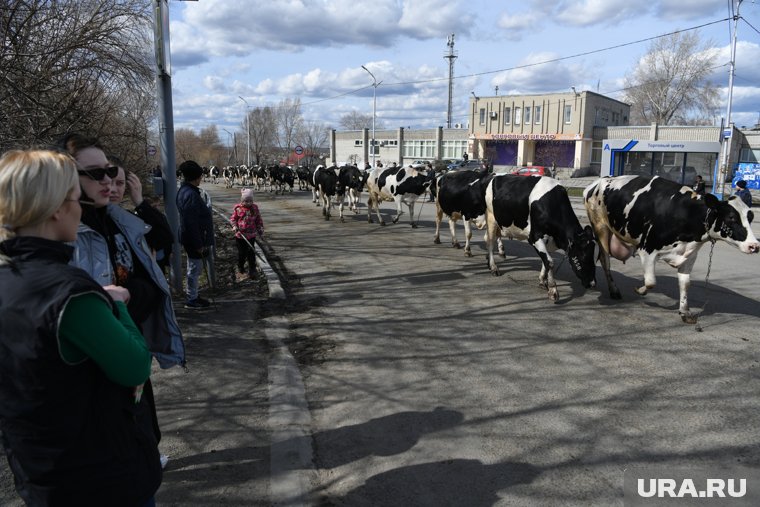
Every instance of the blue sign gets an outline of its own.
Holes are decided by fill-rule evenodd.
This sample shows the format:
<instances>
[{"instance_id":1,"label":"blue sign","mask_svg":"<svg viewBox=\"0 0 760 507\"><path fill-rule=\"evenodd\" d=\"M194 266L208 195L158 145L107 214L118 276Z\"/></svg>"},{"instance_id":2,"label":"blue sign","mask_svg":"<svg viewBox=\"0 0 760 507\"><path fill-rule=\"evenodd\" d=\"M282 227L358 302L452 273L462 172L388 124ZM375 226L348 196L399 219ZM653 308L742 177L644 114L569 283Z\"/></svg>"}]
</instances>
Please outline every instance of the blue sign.
<instances>
[{"instance_id":1,"label":"blue sign","mask_svg":"<svg viewBox=\"0 0 760 507\"><path fill-rule=\"evenodd\" d=\"M756 163L738 163L732 181L732 187L736 187L736 182L740 180L745 180L747 183L747 189L760 190L760 164Z\"/></svg>"}]
</instances>

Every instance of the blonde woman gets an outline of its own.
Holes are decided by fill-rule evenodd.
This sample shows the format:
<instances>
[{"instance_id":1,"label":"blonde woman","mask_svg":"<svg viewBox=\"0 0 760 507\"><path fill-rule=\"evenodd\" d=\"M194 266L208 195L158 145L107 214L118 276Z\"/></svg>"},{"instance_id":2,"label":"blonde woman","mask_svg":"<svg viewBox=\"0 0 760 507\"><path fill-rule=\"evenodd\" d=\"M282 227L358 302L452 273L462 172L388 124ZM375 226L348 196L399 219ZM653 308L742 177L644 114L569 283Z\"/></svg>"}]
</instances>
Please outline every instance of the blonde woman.
<instances>
[{"instance_id":1,"label":"blonde woman","mask_svg":"<svg viewBox=\"0 0 760 507\"><path fill-rule=\"evenodd\" d=\"M3 444L19 495L28 505L43 506L68 505L108 505L141 506L151 503L162 479L156 437L135 422L139 389L135 389L149 378L152 355L125 307L131 296L126 288L109 285L102 287L85 272L69 264L74 249L66 243L75 241L81 215L80 188L76 162L66 154L43 150L9 151L0 160L0 285L3 289L0 299L0 423Z\"/></svg>"}]
</instances>

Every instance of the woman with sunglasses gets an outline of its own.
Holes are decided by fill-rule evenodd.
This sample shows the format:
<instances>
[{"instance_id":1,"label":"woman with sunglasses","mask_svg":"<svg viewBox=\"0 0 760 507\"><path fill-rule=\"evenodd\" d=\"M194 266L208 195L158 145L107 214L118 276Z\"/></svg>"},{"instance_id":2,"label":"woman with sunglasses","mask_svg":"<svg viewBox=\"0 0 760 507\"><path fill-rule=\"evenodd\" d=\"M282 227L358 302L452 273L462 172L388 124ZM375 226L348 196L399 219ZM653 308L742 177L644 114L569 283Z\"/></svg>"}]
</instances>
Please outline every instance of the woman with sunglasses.
<instances>
[{"instance_id":1,"label":"woman with sunglasses","mask_svg":"<svg viewBox=\"0 0 760 507\"><path fill-rule=\"evenodd\" d=\"M110 284L102 288L85 272L68 264L74 249L66 243L75 241L81 215L80 192L76 163L66 154L46 150L10 151L0 158L0 281L3 293L0 304L0 424L4 449L19 494L29 506L100 505L142 506L150 502L162 479L156 440L152 431L135 422L137 386L149 379L152 357L141 334L127 312L128 290Z\"/></svg>"},{"instance_id":2,"label":"woman with sunglasses","mask_svg":"<svg viewBox=\"0 0 760 507\"><path fill-rule=\"evenodd\" d=\"M153 258L145 237L150 229L141 219L110 201L112 180L118 176L119 167L110 164L101 145L96 140L77 134L69 134L63 141L64 149L77 160L79 180L82 190L83 213L75 247L74 264L88 272L102 286L113 284L126 287L132 295L129 306L130 314L141 329L151 350L162 368L185 364L183 340L172 305L169 286L159 267Z\"/></svg>"}]
</instances>

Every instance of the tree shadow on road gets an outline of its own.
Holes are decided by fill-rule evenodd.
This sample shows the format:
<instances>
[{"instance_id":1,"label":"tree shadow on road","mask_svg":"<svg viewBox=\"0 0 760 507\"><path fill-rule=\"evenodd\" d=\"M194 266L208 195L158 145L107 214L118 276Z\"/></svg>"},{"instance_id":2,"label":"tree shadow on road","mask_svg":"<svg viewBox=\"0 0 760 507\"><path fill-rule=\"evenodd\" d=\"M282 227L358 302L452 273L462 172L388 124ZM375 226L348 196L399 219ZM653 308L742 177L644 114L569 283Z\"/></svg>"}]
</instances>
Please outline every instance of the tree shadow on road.
<instances>
[{"instance_id":1,"label":"tree shadow on road","mask_svg":"<svg viewBox=\"0 0 760 507\"><path fill-rule=\"evenodd\" d=\"M466 505L470 507L490 507L499 501L499 491L517 485L531 483L542 471L529 463L515 462L505 462L488 465L478 460L466 459L453 459L402 467L378 474L369 478L361 485L340 498L331 499L342 505L349 505L354 507L366 505L377 506L392 506L411 505L420 506Z\"/></svg>"}]
</instances>

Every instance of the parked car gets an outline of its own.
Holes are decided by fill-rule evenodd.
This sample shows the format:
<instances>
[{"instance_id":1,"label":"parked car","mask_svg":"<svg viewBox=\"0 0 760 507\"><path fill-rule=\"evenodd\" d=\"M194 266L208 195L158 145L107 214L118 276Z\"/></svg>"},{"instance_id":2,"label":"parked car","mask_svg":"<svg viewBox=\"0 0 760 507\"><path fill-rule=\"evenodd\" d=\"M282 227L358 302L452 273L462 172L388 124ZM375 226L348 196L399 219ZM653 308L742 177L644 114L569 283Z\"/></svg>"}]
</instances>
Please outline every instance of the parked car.
<instances>
[{"instance_id":1,"label":"parked car","mask_svg":"<svg viewBox=\"0 0 760 507\"><path fill-rule=\"evenodd\" d=\"M466 160L459 160L454 163L448 165L447 170L473 169L481 169L485 166L483 164L480 160L474 159L464 161Z\"/></svg>"},{"instance_id":2,"label":"parked car","mask_svg":"<svg viewBox=\"0 0 760 507\"><path fill-rule=\"evenodd\" d=\"M543 176L548 175L549 172L547 168L543 166L530 166L521 168L511 172L511 174L522 176Z\"/></svg>"}]
</instances>

